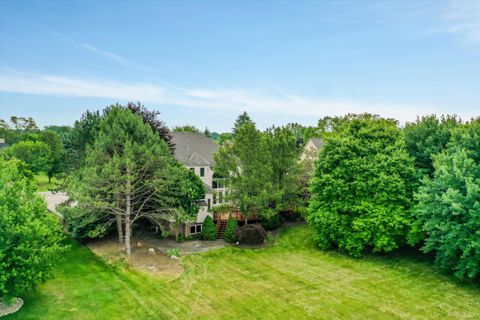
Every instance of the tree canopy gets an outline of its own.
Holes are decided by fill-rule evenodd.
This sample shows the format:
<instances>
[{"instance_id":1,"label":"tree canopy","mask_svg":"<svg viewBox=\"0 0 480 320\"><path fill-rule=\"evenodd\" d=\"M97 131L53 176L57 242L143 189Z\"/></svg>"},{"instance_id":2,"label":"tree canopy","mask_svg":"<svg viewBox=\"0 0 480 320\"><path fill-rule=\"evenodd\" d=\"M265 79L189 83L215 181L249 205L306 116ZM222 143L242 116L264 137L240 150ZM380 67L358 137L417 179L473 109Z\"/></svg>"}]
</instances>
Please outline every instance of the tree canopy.
<instances>
[{"instance_id":1,"label":"tree canopy","mask_svg":"<svg viewBox=\"0 0 480 320\"><path fill-rule=\"evenodd\" d=\"M432 157L446 148L447 144L450 139L452 130L459 125L460 121L456 116L443 116L440 118L434 115L429 115L427 116L419 117L415 122L406 124L404 131L407 149L409 153L415 160L415 165L421 173L432 176L434 171Z\"/></svg>"},{"instance_id":2,"label":"tree canopy","mask_svg":"<svg viewBox=\"0 0 480 320\"><path fill-rule=\"evenodd\" d=\"M203 185L199 179L182 166L174 159L166 142L144 122L142 117L122 106L116 105L106 109L99 122L98 133L93 144L87 147L85 164L70 177L68 192L77 203L76 208L65 208L66 218L71 230L76 232L77 236L96 237L103 235L116 224L120 242L124 239L127 253L130 254L132 224L140 218L144 218L156 223L166 220L171 221L186 214L190 217L199 211L194 202L203 194Z\"/></svg>"},{"instance_id":3,"label":"tree canopy","mask_svg":"<svg viewBox=\"0 0 480 320\"><path fill-rule=\"evenodd\" d=\"M311 185L312 196L308 211L308 221L316 230L315 240L322 249L335 247L354 256L358 256L368 249L378 252L388 252L394 250L404 242L412 219L409 210L412 204L412 194L414 190L415 172L413 161L407 153L403 137L395 122L370 115L360 115L353 118L349 117L334 129L331 135L325 136L325 143L319 155Z\"/></svg>"},{"instance_id":4,"label":"tree canopy","mask_svg":"<svg viewBox=\"0 0 480 320\"><path fill-rule=\"evenodd\" d=\"M446 150L433 156L433 177L425 177L416 197L417 203L414 209L416 220L413 225L409 240L413 244L421 243L423 252L427 253L434 252L436 264L443 269L452 270L458 278L478 278L480 274L480 152L480 119L477 119L453 131L451 140Z\"/></svg>"},{"instance_id":5,"label":"tree canopy","mask_svg":"<svg viewBox=\"0 0 480 320\"><path fill-rule=\"evenodd\" d=\"M44 282L52 276L52 268L57 263L60 253L66 248L63 244L64 237L61 225L54 215L48 212L44 200L36 194L36 188L31 174L19 160L12 160L8 161L0 157L0 297L9 298L19 295L27 289Z\"/></svg>"},{"instance_id":6,"label":"tree canopy","mask_svg":"<svg viewBox=\"0 0 480 320\"><path fill-rule=\"evenodd\" d=\"M44 172L49 172L52 170L53 162L53 157L52 152L50 148L46 143L39 141L21 141L16 143L9 147L5 148L2 152L7 158L16 158L24 162L29 165L31 171L35 173Z\"/></svg>"}]
</instances>

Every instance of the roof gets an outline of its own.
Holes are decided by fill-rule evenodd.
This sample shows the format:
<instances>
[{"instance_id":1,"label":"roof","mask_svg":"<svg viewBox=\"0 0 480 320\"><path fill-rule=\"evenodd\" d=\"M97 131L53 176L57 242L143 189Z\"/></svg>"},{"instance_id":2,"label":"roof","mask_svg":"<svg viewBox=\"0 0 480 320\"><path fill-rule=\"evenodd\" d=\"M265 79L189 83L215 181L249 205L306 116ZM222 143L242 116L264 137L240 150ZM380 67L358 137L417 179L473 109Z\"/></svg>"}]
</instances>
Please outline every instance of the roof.
<instances>
[{"instance_id":1,"label":"roof","mask_svg":"<svg viewBox=\"0 0 480 320\"><path fill-rule=\"evenodd\" d=\"M172 132L172 140L175 145L174 156L176 159L186 166L212 166L214 162L213 158L213 154L219 151L219 145L211 140L202 133L184 132Z\"/></svg>"},{"instance_id":2,"label":"roof","mask_svg":"<svg viewBox=\"0 0 480 320\"><path fill-rule=\"evenodd\" d=\"M310 138L310 142L311 140L313 144L317 149L320 149L323 145L323 139L319 138Z\"/></svg>"}]
</instances>

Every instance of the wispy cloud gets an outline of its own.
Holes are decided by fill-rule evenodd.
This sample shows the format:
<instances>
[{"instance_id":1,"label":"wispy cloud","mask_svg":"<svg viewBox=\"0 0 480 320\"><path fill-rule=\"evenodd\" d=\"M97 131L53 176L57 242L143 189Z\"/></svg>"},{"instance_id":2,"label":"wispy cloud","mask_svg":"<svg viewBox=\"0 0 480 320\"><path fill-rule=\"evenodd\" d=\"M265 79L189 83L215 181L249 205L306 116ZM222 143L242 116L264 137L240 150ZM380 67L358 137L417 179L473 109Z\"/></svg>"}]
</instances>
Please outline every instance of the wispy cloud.
<instances>
[{"instance_id":1,"label":"wispy cloud","mask_svg":"<svg viewBox=\"0 0 480 320\"><path fill-rule=\"evenodd\" d=\"M480 49L480 1L476 0L450 0L447 6L444 7L440 14L438 26L429 30L424 34L428 35L441 33L453 35L459 37L465 44Z\"/></svg>"},{"instance_id":2,"label":"wispy cloud","mask_svg":"<svg viewBox=\"0 0 480 320\"><path fill-rule=\"evenodd\" d=\"M140 63L123 57L103 49L98 48L87 43L80 42L73 39L61 33L53 31L49 31L54 35L59 38L75 47L85 50L100 56L107 59L126 66L134 67L141 70L146 71L151 71L150 68Z\"/></svg>"},{"instance_id":3,"label":"wispy cloud","mask_svg":"<svg viewBox=\"0 0 480 320\"><path fill-rule=\"evenodd\" d=\"M313 97L298 96L280 91L270 93L249 91L244 89L209 89L195 88L189 89L144 83L124 83L102 79L84 78L75 78L55 75L35 74L2 69L0 73L0 91L7 92L53 96L91 97L104 98L109 98L115 101L135 101L139 100L145 103L176 107L183 107L209 109L236 112L246 110L250 112L268 114L280 114L290 116L304 116L319 117L327 115L336 115L367 112L379 114L383 116L396 118L403 122L414 120L418 114L423 114L435 112L441 113L441 109L426 105L406 105L379 103L361 100L336 100Z\"/></svg>"},{"instance_id":4,"label":"wispy cloud","mask_svg":"<svg viewBox=\"0 0 480 320\"><path fill-rule=\"evenodd\" d=\"M476 0L452 0L448 10L444 17L450 24L447 30L449 33L462 35L466 40L480 47L480 1Z\"/></svg>"}]
</instances>

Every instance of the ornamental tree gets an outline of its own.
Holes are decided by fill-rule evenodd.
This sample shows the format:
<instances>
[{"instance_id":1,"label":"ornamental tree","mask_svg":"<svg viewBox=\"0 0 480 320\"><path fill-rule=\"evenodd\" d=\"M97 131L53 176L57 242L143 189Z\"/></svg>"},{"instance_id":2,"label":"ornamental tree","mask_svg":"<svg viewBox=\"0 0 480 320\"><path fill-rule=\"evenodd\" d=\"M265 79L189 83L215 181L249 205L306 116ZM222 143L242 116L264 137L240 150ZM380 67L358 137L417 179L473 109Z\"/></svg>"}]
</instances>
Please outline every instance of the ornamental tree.
<instances>
[{"instance_id":1,"label":"ornamental tree","mask_svg":"<svg viewBox=\"0 0 480 320\"><path fill-rule=\"evenodd\" d=\"M36 194L36 187L32 175L20 161L16 160L8 161L0 157L0 298L9 299L21 294L27 289L42 283L52 277L52 270L57 262L61 252L66 248L62 243L64 239L61 224L55 216L49 212L43 199Z\"/></svg>"},{"instance_id":2,"label":"ornamental tree","mask_svg":"<svg viewBox=\"0 0 480 320\"><path fill-rule=\"evenodd\" d=\"M311 182L311 192L312 196L308 210L308 222L314 227L316 232L314 239L321 249L336 248L353 256L359 256L367 249L376 252L390 252L404 243L412 219L409 210L412 204L412 195L416 178L413 160L407 153L402 135L395 121L380 118L372 115L365 114L355 117L349 116L348 120L337 126L331 134L325 137L325 143L319 155L314 175Z\"/></svg>"}]
</instances>

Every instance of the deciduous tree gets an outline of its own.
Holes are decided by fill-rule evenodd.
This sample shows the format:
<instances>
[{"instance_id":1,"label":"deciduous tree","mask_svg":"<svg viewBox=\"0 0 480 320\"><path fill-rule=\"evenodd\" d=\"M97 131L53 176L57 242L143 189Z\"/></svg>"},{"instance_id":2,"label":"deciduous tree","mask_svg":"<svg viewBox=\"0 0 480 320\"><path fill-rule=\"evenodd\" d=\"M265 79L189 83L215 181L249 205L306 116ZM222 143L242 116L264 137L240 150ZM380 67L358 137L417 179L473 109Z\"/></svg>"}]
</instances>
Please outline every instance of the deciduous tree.
<instances>
[{"instance_id":1,"label":"deciduous tree","mask_svg":"<svg viewBox=\"0 0 480 320\"><path fill-rule=\"evenodd\" d=\"M52 277L52 269L57 262L60 254L66 248L63 244L64 237L60 223L53 214L49 213L43 199L36 194L36 187L31 174L19 160L13 160L7 161L0 157L0 297L8 299L20 294L29 288L34 287Z\"/></svg>"},{"instance_id":2,"label":"deciduous tree","mask_svg":"<svg viewBox=\"0 0 480 320\"><path fill-rule=\"evenodd\" d=\"M311 183L312 196L308 212L308 221L316 230L315 240L322 250L335 247L354 256L360 256L365 249L370 249L376 252L390 252L405 242L407 232L412 221L410 210L412 203L412 195L416 178L413 160L407 153L404 140L396 122L379 118L371 115L362 115L349 118L334 129L333 133L325 138L325 143L319 155L314 176Z\"/></svg>"},{"instance_id":3,"label":"deciduous tree","mask_svg":"<svg viewBox=\"0 0 480 320\"><path fill-rule=\"evenodd\" d=\"M478 278L480 274L480 119L477 119L453 131L451 140L446 150L433 156L434 173L432 178L426 176L416 196L417 203L414 209L415 219L409 239L412 244L422 243L422 252L428 253L435 252L435 262L440 268L453 271L458 278Z\"/></svg>"}]
</instances>

